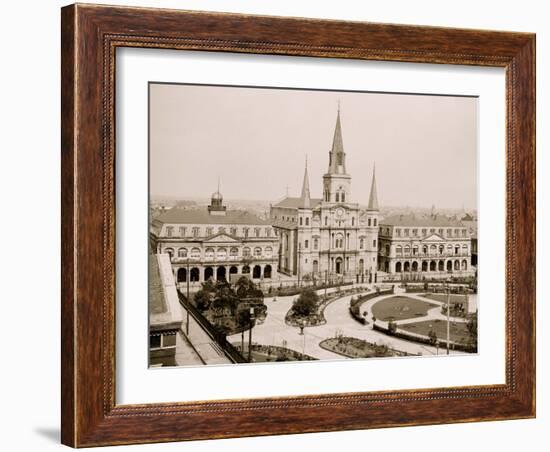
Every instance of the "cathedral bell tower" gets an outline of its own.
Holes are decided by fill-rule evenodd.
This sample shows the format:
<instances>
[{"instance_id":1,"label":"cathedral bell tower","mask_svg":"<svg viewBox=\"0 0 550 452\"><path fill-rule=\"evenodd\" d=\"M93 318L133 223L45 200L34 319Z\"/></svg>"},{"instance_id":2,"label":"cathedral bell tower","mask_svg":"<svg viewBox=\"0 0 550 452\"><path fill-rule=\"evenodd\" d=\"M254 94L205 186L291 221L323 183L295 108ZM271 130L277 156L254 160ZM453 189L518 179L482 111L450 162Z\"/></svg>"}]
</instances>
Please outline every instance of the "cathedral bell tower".
<instances>
[{"instance_id":1,"label":"cathedral bell tower","mask_svg":"<svg viewBox=\"0 0 550 452\"><path fill-rule=\"evenodd\" d=\"M346 171L346 156L344 150L342 135L340 113L340 106L338 108L336 123L331 151L329 153L329 165L327 173L323 177L323 202L342 203L350 202L351 176Z\"/></svg>"}]
</instances>

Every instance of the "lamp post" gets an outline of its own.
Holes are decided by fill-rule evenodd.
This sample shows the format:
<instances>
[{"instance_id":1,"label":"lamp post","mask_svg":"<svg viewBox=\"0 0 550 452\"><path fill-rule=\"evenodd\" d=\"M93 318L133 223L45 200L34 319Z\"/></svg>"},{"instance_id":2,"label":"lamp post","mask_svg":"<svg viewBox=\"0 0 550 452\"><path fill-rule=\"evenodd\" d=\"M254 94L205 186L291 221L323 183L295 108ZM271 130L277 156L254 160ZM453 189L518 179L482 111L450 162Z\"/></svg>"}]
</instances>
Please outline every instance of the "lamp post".
<instances>
[{"instance_id":1,"label":"lamp post","mask_svg":"<svg viewBox=\"0 0 550 452\"><path fill-rule=\"evenodd\" d=\"M251 359L251 354L252 336L252 332L254 317L254 308L252 307L250 307L250 319L249 338L248 357L248 361L249 363L252 362Z\"/></svg>"}]
</instances>

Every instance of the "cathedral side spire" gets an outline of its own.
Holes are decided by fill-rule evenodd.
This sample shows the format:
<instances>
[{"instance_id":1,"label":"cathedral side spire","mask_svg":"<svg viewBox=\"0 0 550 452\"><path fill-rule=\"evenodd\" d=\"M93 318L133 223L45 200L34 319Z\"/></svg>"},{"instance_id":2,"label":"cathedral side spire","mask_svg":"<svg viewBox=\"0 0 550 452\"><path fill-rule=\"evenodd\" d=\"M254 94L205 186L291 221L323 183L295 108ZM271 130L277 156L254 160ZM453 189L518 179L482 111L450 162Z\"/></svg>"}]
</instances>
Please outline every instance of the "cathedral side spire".
<instances>
[{"instance_id":1,"label":"cathedral side spire","mask_svg":"<svg viewBox=\"0 0 550 452\"><path fill-rule=\"evenodd\" d=\"M368 210L379 210L378 200L377 196L376 177L375 169L375 165L374 163L373 170L372 179L369 199L368 206Z\"/></svg>"},{"instance_id":2,"label":"cathedral side spire","mask_svg":"<svg viewBox=\"0 0 550 452\"><path fill-rule=\"evenodd\" d=\"M310 208L311 204L310 190L309 185L308 169L307 162L307 155L306 155L304 175L301 196L301 206L303 207Z\"/></svg>"}]
</instances>

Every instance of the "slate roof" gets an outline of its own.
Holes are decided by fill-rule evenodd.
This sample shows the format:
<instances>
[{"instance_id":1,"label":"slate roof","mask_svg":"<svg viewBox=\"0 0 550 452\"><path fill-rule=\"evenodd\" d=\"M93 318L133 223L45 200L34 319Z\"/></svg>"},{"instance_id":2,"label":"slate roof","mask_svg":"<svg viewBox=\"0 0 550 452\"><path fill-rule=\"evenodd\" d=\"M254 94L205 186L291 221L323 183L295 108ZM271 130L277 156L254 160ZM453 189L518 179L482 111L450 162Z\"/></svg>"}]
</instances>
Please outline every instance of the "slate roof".
<instances>
[{"instance_id":1,"label":"slate roof","mask_svg":"<svg viewBox=\"0 0 550 452\"><path fill-rule=\"evenodd\" d=\"M198 209L183 209L173 208L154 219L157 222L172 224L230 224L263 225L270 225L269 221L261 219L253 213L245 210L227 210L225 215L211 215L206 208Z\"/></svg>"},{"instance_id":2,"label":"slate roof","mask_svg":"<svg viewBox=\"0 0 550 452\"><path fill-rule=\"evenodd\" d=\"M273 207L296 208L302 207L303 201L301 197L287 197L279 202L273 205ZM322 199L320 198L310 198L310 208L313 209L321 203Z\"/></svg>"},{"instance_id":3,"label":"slate roof","mask_svg":"<svg viewBox=\"0 0 550 452\"><path fill-rule=\"evenodd\" d=\"M454 220L442 215L428 216L417 216L410 214L406 214L404 215L391 215L381 220L379 224L388 226L419 227L425 226L428 227L465 227L460 221Z\"/></svg>"},{"instance_id":4,"label":"slate roof","mask_svg":"<svg viewBox=\"0 0 550 452\"><path fill-rule=\"evenodd\" d=\"M150 253L149 258L149 310L151 314L162 314L168 311L165 299L164 287L161 280L159 268L156 255Z\"/></svg>"}]
</instances>

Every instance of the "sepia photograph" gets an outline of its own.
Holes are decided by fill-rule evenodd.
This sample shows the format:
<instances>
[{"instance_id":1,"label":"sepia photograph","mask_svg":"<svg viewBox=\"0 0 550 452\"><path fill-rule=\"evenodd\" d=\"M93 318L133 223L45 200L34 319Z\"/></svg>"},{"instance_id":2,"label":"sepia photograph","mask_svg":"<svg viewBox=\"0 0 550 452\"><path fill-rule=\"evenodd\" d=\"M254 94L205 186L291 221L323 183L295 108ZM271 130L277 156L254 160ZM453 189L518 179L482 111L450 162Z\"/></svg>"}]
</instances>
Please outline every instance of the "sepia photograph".
<instances>
[{"instance_id":1,"label":"sepia photograph","mask_svg":"<svg viewBox=\"0 0 550 452\"><path fill-rule=\"evenodd\" d=\"M290 88L185 84L149 82L149 268L149 367L162 367L406 357L443 357L478 353L478 97L408 93L337 91Z\"/></svg>"}]
</instances>

